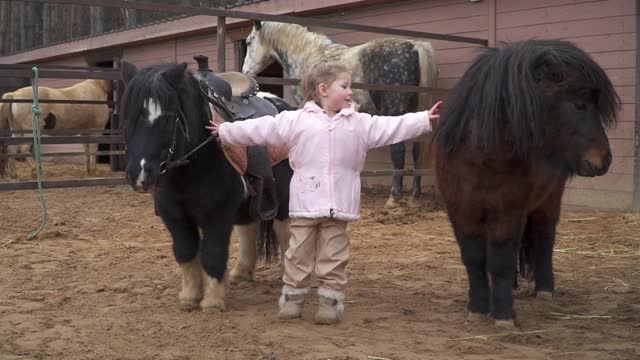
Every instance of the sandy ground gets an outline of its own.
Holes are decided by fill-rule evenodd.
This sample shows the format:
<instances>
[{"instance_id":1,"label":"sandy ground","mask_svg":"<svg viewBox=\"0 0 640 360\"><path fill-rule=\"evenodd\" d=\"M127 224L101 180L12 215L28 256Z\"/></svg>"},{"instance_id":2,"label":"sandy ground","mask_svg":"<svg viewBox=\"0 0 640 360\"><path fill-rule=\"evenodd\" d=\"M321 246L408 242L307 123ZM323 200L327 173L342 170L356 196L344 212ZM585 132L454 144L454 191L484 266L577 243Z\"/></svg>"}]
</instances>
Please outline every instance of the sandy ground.
<instances>
[{"instance_id":1,"label":"sandy ground","mask_svg":"<svg viewBox=\"0 0 640 360\"><path fill-rule=\"evenodd\" d=\"M491 323L465 323L467 277L445 213L434 197L428 197L425 209L402 207L389 212L382 209L387 194L383 191L366 191L363 201L363 220L350 227L353 257L350 265L345 320L337 326L314 326L310 321L317 305L315 294L308 303L302 320L283 322L276 320L277 300L280 291L279 264L259 264L255 282L228 288L226 313L183 312L179 308L180 273L171 253L171 240L159 218L154 215L151 197L134 193L128 186L47 190L48 224L37 240L27 241L25 236L40 225L41 207L36 191L0 192L0 359L437 359L640 359L640 213L563 212L555 254L557 289L555 299L548 301L532 298L530 283L516 291L517 333L499 333ZM82 166L50 165L45 168L45 176L81 177ZM237 253L237 241L233 240L231 265ZM109 171L102 165L101 176ZM22 177L30 172L21 168Z\"/></svg>"}]
</instances>

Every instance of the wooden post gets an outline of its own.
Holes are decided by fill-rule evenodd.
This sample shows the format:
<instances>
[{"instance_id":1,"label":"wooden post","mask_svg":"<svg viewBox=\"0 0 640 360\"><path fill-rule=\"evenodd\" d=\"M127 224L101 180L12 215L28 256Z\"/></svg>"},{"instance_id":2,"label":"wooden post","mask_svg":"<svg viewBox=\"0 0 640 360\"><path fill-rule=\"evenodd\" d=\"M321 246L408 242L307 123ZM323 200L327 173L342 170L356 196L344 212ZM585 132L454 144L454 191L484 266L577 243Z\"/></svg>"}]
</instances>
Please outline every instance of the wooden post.
<instances>
[{"instance_id":1,"label":"wooden post","mask_svg":"<svg viewBox=\"0 0 640 360\"><path fill-rule=\"evenodd\" d=\"M234 58L234 67L233 71L240 72L241 72L242 68L241 61L242 54L241 56L241 47L240 42L243 40L238 40L233 42Z\"/></svg>"},{"instance_id":2,"label":"wooden post","mask_svg":"<svg viewBox=\"0 0 640 360\"><path fill-rule=\"evenodd\" d=\"M634 210L640 209L640 57L637 52L640 47L640 0L636 0L636 64L636 72L635 91L636 95L635 102L636 103L635 110L635 140L634 163L635 167L634 174L634 193L632 206Z\"/></svg>"},{"instance_id":3,"label":"wooden post","mask_svg":"<svg viewBox=\"0 0 640 360\"><path fill-rule=\"evenodd\" d=\"M488 3L488 47L496 47L496 27L497 29L496 20L496 0L489 0Z\"/></svg>"},{"instance_id":4,"label":"wooden post","mask_svg":"<svg viewBox=\"0 0 640 360\"><path fill-rule=\"evenodd\" d=\"M223 16L218 16L217 19L217 73L226 72L225 60L226 61L225 51L226 31L226 18Z\"/></svg>"},{"instance_id":5,"label":"wooden post","mask_svg":"<svg viewBox=\"0 0 640 360\"><path fill-rule=\"evenodd\" d=\"M119 129L121 125L120 117L121 107L121 100L123 89L123 80L113 80L114 87L112 93L114 104L112 109L110 123L110 130L114 131ZM112 155L110 157L110 163L111 171L124 171L126 164L126 160L124 156L120 155ZM118 56L113 59L113 65L114 69L122 71L122 65L121 60ZM112 144L110 144L110 151L124 150L124 144Z\"/></svg>"}]
</instances>

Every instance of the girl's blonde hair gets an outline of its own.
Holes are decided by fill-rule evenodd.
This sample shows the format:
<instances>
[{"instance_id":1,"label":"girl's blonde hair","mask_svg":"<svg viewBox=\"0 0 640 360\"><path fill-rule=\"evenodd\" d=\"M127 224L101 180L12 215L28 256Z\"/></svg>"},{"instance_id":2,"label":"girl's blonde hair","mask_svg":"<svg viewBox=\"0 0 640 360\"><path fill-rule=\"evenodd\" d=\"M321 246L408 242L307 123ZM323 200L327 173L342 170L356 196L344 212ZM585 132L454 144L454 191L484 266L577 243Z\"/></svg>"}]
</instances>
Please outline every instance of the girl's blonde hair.
<instances>
[{"instance_id":1,"label":"girl's blonde hair","mask_svg":"<svg viewBox=\"0 0 640 360\"><path fill-rule=\"evenodd\" d=\"M349 69L344 64L337 62L322 61L313 65L310 69L308 69L302 81L302 89L304 98L303 103L310 101L320 102L320 97L318 93L318 87L321 82L329 86L334 80L335 81L339 73L350 73Z\"/></svg>"}]
</instances>

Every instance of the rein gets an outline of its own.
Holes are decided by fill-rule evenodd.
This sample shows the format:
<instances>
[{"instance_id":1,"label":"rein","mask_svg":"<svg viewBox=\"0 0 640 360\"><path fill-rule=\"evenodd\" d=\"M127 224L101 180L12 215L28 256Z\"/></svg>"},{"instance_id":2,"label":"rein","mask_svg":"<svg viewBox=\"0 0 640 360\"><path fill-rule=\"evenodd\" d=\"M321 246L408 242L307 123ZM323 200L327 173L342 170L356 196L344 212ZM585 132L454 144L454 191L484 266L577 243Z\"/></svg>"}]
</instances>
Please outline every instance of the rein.
<instances>
[{"instance_id":1,"label":"rein","mask_svg":"<svg viewBox=\"0 0 640 360\"><path fill-rule=\"evenodd\" d=\"M160 174L164 174L168 170L189 164L189 157L207 144L216 139L216 136L211 135L206 139L190 151L174 161L173 157L175 153L177 129L179 127L186 140L190 142L190 136L187 124L187 120L180 106L178 106L178 113L173 131L172 140L166 160L160 163ZM233 122L233 114L224 103L219 94L215 92L210 96L207 84L200 81L200 94L206 102L222 112L221 116L228 122ZM205 106L211 118L213 109L209 109L209 106Z\"/></svg>"}]
</instances>

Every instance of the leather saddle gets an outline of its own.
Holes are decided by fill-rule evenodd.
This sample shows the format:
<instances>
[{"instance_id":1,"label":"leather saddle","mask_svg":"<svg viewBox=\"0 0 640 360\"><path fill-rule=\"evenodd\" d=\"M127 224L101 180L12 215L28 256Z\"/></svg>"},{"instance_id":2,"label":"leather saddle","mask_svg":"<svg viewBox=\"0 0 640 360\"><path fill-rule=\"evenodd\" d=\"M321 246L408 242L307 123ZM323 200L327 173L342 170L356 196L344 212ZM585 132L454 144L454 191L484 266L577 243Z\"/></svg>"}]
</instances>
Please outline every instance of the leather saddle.
<instances>
[{"instance_id":1,"label":"leather saddle","mask_svg":"<svg viewBox=\"0 0 640 360\"><path fill-rule=\"evenodd\" d=\"M277 115L277 109L268 101L255 95L259 90L256 80L249 76L240 72L214 73L208 68L208 56L198 55L193 57L199 65L195 76L208 91L219 98L232 115L234 122L269 115ZM252 219L261 220L270 220L274 218L279 208L274 177L272 167L274 160L266 146L249 146L230 149L224 149L226 157L238 172L244 177L249 195L248 202L248 213ZM212 119L217 115L212 113ZM209 111L216 111L214 108Z\"/></svg>"}]
</instances>

